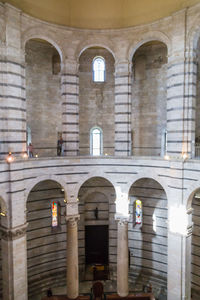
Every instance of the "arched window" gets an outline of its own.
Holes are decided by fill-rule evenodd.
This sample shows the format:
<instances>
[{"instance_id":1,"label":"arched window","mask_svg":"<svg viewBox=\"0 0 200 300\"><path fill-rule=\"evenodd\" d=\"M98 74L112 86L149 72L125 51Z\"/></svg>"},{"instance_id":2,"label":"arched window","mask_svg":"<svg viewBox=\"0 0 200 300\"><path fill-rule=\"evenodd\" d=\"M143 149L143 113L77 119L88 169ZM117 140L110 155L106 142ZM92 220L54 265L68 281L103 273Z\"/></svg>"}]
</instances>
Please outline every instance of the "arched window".
<instances>
[{"instance_id":1,"label":"arched window","mask_svg":"<svg viewBox=\"0 0 200 300\"><path fill-rule=\"evenodd\" d=\"M140 200L136 200L135 203L135 224L142 224L142 201Z\"/></svg>"},{"instance_id":2,"label":"arched window","mask_svg":"<svg viewBox=\"0 0 200 300\"><path fill-rule=\"evenodd\" d=\"M52 201L51 206L51 213L52 219L51 217L52 222L51 223L53 228L57 228L59 226L60 220L60 203L56 201Z\"/></svg>"},{"instance_id":3,"label":"arched window","mask_svg":"<svg viewBox=\"0 0 200 300\"><path fill-rule=\"evenodd\" d=\"M90 134L90 154L94 156L97 155L102 155L103 147L103 136L101 128L97 127L95 127L91 129Z\"/></svg>"},{"instance_id":4,"label":"arched window","mask_svg":"<svg viewBox=\"0 0 200 300\"><path fill-rule=\"evenodd\" d=\"M96 82L104 82L105 80L105 62L104 58L100 57L95 57L93 61L93 81Z\"/></svg>"}]
</instances>

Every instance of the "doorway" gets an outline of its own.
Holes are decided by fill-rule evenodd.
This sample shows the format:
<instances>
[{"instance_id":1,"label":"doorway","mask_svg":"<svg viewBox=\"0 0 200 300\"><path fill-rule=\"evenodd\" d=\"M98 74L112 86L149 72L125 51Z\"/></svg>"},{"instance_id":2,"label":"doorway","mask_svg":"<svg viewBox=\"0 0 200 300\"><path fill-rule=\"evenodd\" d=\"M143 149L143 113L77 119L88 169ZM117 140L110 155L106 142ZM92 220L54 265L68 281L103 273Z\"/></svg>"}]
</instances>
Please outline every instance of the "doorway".
<instances>
[{"instance_id":1,"label":"doorway","mask_svg":"<svg viewBox=\"0 0 200 300\"><path fill-rule=\"evenodd\" d=\"M89 226L85 226L85 251L86 265L91 264L96 264L107 265L108 263L108 225L91 225Z\"/></svg>"}]
</instances>

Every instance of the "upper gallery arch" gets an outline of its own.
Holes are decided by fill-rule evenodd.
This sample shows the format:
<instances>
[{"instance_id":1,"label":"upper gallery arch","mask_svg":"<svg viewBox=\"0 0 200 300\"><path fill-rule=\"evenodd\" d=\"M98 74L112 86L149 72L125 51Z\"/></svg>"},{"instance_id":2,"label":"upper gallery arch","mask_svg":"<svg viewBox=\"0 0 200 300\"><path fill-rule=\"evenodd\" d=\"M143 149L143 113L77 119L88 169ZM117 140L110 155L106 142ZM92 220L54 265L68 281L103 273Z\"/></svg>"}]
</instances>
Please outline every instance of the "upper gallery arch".
<instances>
[{"instance_id":1,"label":"upper gallery arch","mask_svg":"<svg viewBox=\"0 0 200 300\"><path fill-rule=\"evenodd\" d=\"M30 40L34 39L38 39L43 40L53 45L59 54L61 62L62 63L65 57L64 52L63 46L61 45L61 41L56 38L56 36L55 32L51 32L50 30L46 30L43 28L36 26L38 27L33 27L25 31L22 35L21 43L22 47L22 48L25 52L25 47L27 42Z\"/></svg>"},{"instance_id":2,"label":"upper gallery arch","mask_svg":"<svg viewBox=\"0 0 200 300\"><path fill-rule=\"evenodd\" d=\"M171 41L169 37L163 33L158 31L151 31L142 35L140 39L135 40L130 46L128 50L127 56L129 60L130 61L131 61L136 51L143 45L149 42L157 41L162 43L166 45L168 53L168 56L172 55L171 54Z\"/></svg>"}]
</instances>

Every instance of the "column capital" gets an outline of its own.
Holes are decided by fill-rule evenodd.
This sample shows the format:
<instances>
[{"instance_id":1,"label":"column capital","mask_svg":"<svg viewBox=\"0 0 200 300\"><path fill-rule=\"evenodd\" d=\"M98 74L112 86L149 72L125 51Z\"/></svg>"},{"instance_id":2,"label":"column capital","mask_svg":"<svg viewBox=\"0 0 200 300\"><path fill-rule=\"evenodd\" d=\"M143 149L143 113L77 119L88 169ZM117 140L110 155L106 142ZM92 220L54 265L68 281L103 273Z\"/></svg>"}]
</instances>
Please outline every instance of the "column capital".
<instances>
[{"instance_id":1,"label":"column capital","mask_svg":"<svg viewBox=\"0 0 200 300\"><path fill-rule=\"evenodd\" d=\"M79 62L74 58L68 58L64 59L64 60L62 64L62 70L63 74L67 73L68 74L78 74L79 64Z\"/></svg>"},{"instance_id":2,"label":"column capital","mask_svg":"<svg viewBox=\"0 0 200 300\"><path fill-rule=\"evenodd\" d=\"M1 234L2 239L9 241L10 241L18 239L22 237L26 234L26 230L27 230L28 223L25 223L25 224L9 229L2 226L1 225L0 230L2 234L2 236Z\"/></svg>"},{"instance_id":3,"label":"column capital","mask_svg":"<svg viewBox=\"0 0 200 300\"><path fill-rule=\"evenodd\" d=\"M115 77L120 74L121 76L122 74L131 75L132 73L132 61L126 60L122 60L120 61L116 61L115 66Z\"/></svg>"},{"instance_id":4,"label":"column capital","mask_svg":"<svg viewBox=\"0 0 200 300\"><path fill-rule=\"evenodd\" d=\"M80 219L80 215L68 215L64 218L66 218L66 222L73 227L76 226L77 223Z\"/></svg>"},{"instance_id":5,"label":"column capital","mask_svg":"<svg viewBox=\"0 0 200 300\"><path fill-rule=\"evenodd\" d=\"M128 224L129 220L129 218L128 217L124 217L117 215L115 215L115 219L118 223L120 225L124 226Z\"/></svg>"}]
</instances>

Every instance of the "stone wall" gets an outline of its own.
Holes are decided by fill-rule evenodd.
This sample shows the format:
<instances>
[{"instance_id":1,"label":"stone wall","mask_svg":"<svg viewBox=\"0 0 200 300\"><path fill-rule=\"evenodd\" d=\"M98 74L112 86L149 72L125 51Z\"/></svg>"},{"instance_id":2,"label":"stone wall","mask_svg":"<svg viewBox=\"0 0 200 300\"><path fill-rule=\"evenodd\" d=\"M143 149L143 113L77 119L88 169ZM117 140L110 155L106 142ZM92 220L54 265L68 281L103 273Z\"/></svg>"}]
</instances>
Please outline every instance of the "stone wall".
<instances>
[{"instance_id":1,"label":"stone wall","mask_svg":"<svg viewBox=\"0 0 200 300\"><path fill-rule=\"evenodd\" d=\"M132 147L133 155L161 155L161 148L162 136L166 127L166 92L167 78L166 74L167 66L167 49L164 44L157 42L151 42L143 45L137 50L133 58L132 106Z\"/></svg>"},{"instance_id":2,"label":"stone wall","mask_svg":"<svg viewBox=\"0 0 200 300\"><path fill-rule=\"evenodd\" d=\"M192 299L197 300L199 299L200 287L200 242L199 244L200 238L200 234L199 230L200 224L200 199L194 197L192 205L193 211L192 219L193 223L192 245L191 250L191 279L192 295Z\"/></svg>"},{"instance_id":3,"label":"stone wall","mask_svg":"<svg viewBox=\"0 0 200 300\"><path fill-rule=\"evenodd\" d=\"M35 295L40 295L45 292L50 287L66 286L66 223L64 215L65 208L64 199L64 194L61 190L61 186L52 181L44 181L39 184L33 189L29 195L27 205L27 220L28 224L27 233L27 246L28 268L28 283L29 299L34 299ZM51 223L51 201L59 201L61 208L60 228L52 228Z\"/></svg>"},{"instance_id":4,"label":"stone wall","mask_svg":"<svg viewBox=\"0 0 200 300\"><path fill-rule=\"evenodd\" d=\"M199 116L200 110L200 41L199 39L197 50L197 77L196 86L197 90L196 91L197 95L196 100L196 118L195 127L196 125L195 132L196 141L199 145L200 143L200 120ZM198 157L200 154L200 152L198 152L197 155Z\"/></svg>"},{"instance_id":5,"label":"stone wall","mask_svg":"<svg viewBox=\"0 0 200 300\"><path fill-rule=\"evenodd\" d=\"M114 155L114 136L115 132L114 113L114 59L111 53L109 53L106 49L100 48L89 48L83 52L81 56L79 61L80 65L79 70L79 91L80 111L79 115L80 121L80 155L90 155L90 129L95 126L100 127L103 131L103 154L107 153L109 155ZM106 75L105 82L93 82L92 64L93 60L97 56L101 56L105 59L106 69Z\"/></svg>"},{"instance_id":6,"label":"stone wall","mask_svg":"<svg viewBox=\"0 0 200 300\"><path fill-rule=\"evenodd\" d=\"M34 154L38 154L38 156L56 156L57 154L56 148L57 144L58 132L62 131L61 97L60 82L60 74L57 69L58 59L55 59L58 54L55 48L50 43L32 40L31 40L26 43L26 87L27 109L27 126L31 129L32 141L34 148Z\"/></svg>"},{"instance_id":7,"label":"stone wall","mask_svg":"<svg viewBox=\"0 0 200 300\"><path fill-rule=\"evenodd\" d=\"M130 193L130 200L131 198L130 206L131 220L129 224L129 234L128 232L129 239L130 261L130 281L134 283L134 288L137 290L141 290L143 285L146 286L150 281L157 295L160 291L163 295L163 291L167 289L167 202L166 195L162 187L155 181L151 179L141 179L132 186ZM143 218L142 225L135 224L135 219L133 214L135 202L136 199L140 199L142 203Z\"/></svg>"},{"instance_id":8,"label":"stone wall","mask_svg":"<svg viewBox=\"0 0 200 300\"><path fill-rule=\"evenodd\" d=\"M0 236L0 299L2 299L2 290L3 286L2 271L2 256L1 241L1 233ZM0 223L1 225L1 221Z\"/></svg>"},{"instance_id":9,"label":"stone wall","mask_svg":"<svg viewBox=\"0 0 200 300\"><path fill-rule=\"evenodd\" d=\"M115 192L113 187L107 180L100 178L96 177L89 180L84 183L81 188L79 192L79 211L80 215L79 230L79 263L80 267L81 279L85 279L84 277L85 259L85 226L100 225L108 225L109 235L109 267L110 275L113 279L116 273L117 249L116 250L117 244L116 236L117 225L114 218L115 212ZM96 219L94 209L98 208L98 219Z\"/></svg>"}]
</instances>

